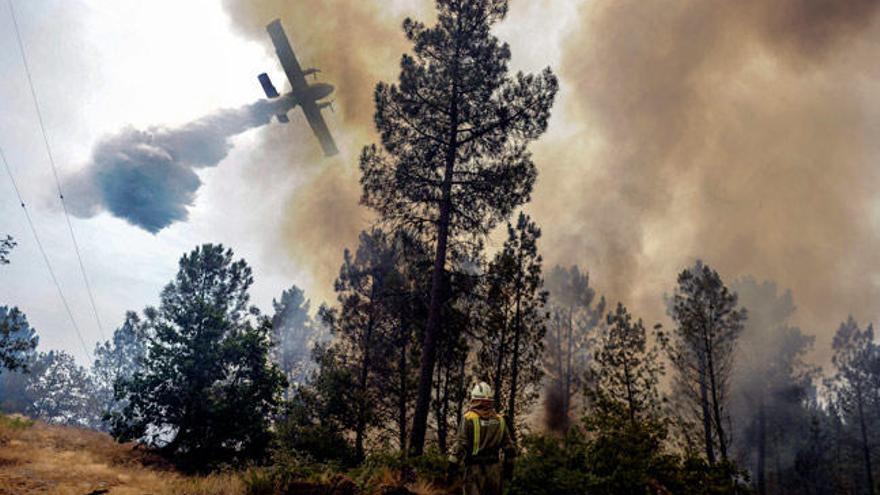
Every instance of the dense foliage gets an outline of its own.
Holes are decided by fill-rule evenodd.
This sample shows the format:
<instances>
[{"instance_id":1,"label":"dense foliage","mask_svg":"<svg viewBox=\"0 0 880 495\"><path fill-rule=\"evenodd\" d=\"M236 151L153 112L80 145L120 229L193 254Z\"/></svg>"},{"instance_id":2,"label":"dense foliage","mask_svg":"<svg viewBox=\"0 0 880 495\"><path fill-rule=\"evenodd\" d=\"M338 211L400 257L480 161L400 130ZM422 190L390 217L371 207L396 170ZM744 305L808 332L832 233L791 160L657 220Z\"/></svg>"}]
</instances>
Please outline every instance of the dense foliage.
<instances>
[{"instance_id":1,"label":"dense foliage","mask_svg":"<svg viewBox=\"0 0 880 495\"><path fill-rule=\"evenodd\" d=\"M125 402L123 409L111 416L112 434L120 440L138 440L159 448L186 467L201 467L261 456L269 441L269 420L276 410L285 379L277 367L269 361L271 325L249 303L248 290L253 281L251 270L243 260L234 261L232 251L220 245L206 244L181 257L177 277L162 290L159 308L147 310L147 351L144 366L130 377L121 377L116 381L115 400Z\"/></svg>"},{"instance_id":2,"label":"dense foliage","mask_svg":"<svg viewBox=\"0 0 880 495\"><path fill-rule=\"evenodd\" d=\"M18 369L25 369L32 358L38 343L36 332L28 323L26 316L16 307L0 306L0 375L5 370L14 371Z\"/></svg>"}]
</instances>

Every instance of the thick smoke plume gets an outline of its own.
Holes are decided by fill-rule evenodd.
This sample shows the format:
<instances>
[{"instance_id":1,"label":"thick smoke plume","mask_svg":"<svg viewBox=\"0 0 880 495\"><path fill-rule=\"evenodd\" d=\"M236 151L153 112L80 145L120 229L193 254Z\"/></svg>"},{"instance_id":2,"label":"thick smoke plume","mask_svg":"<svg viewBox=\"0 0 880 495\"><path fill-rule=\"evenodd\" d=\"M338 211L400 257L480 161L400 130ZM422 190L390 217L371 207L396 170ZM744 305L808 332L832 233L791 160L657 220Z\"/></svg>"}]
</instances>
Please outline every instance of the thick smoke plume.
<instances>
[{"instance_id":1,"label":"thick smoke plume","mask_svg":"<svg viewBox=\"0 0 880 495\"><path fill-rule=\"evenodd\" d=\"M309 292L328 301L332 299L332 281L338 273L343 247L354 247L359 232L371 222L370 212L359 205L360 195L358 157L363 146L377 140L373 120L373 91L378 81L395 79L399 71L400 56L409 49L400 26L406 15L430 19L432 4L431 0L408 1L364 0L289 1L285 0L224 0L224 5L235 27L248 37L262 44L271 58L275 60L275 54L265 30L265 25L276 18L280 18L302 66L322 69L319 78L335 86L336 113L325 113L330 129L339 145L340 155L328 160L311 144L314 137L306 124L293 116L292 125L284 130L284 136L267 135L260 160L283 161L306 171L304 180L290 195L282 226L286 254L298 265L307 268L314 280ZM309 155L302 150L314 150Z\"/></svg>"},{"instance_id":2,"label":"thick smoke plume","mask_svg":"<svg viewBox=\"0 0 880 495\"><path fill-rule=\"evenodd\" d=\"M880 40L876 0L708 0L567 0L579 4L580 14L564 32L532 33L538 46L553 38L560 46L547 47L550 54L562 49L562 61L553 68L561 75L561 91L548 134L533 148L540 175L529 209L543 228L546 264L578 264L589 271L601 294L628 303L636 313L651 321L664 320L663 292L671 292L677 272L699 257L720 271L727 281L746 274L790 288L800 304L793 323L818 336L816 350L825 350L836 323L851 313L862 319L876 319L880 263L880 210L873 196L880 173L876 157L880 155ZM405 15L431 21L432 1L333 0L317 2L275 0L224 0L234 26L274 54L263 27L280 16L304 66L318 66L337 88L338 113L329 120L344 153L329 167L313 168L311 177L292 193L284 227L287 252L315 273L315 288L329 291L343 246L352 246L370 215L358 206L357 155L362 145L374 141L372 93L376 81L396 79L400 54L409 49L399 29ZM283 142L266 143L274 159L322 165L321 156L305 156L299 143L312 138L306 129L290 126ZM511 0L511 21L530 5L526 0Z\"/></svg>"},{"instance_id":3,"label":"thick smoke plume","mask_svg":"<svg viewBox=\"0 0 880 495\"><path fill-rule=\"evenodd\" d=\"M245 131L268 123L273 115L289 110L291 106L287 97L273 101L263 100L240 108L223 110L176 128L152 127L145 130L127 128L115 135L103 138L93 149L91 162L71 179L68 197L72 211L76 216L91 217L104 210L154 234L174 222L187 220L188 209L193 203L201 182L195 170L215 166L226 157L232 146L230 138Z\"/></svg>"},{"instance_id":4,"label":"thick smoke plume","mask_svg":"<svg viewBox=\"0 0 880 495\"><path fill-rule=\"evenodd\" d=\"M880 89L878 3L873 0L684 1L603 0L582 2L580 21L566 41L561 71L566 110L572 110L563 140L546 139L536 157L541 173L532 208L544 230L548 261L588 266L601 291L630 303L648 319L663 319L662 293L672 290L676 272L700 256L730 280L745 274L777 281L781 287L791 288L801 305L796 321L809 332L821 333L816 348L825 351L835 325L849 313L876 318L876 301L880 299L876 186L878 179Z\"/></svg>"}]
</instances>

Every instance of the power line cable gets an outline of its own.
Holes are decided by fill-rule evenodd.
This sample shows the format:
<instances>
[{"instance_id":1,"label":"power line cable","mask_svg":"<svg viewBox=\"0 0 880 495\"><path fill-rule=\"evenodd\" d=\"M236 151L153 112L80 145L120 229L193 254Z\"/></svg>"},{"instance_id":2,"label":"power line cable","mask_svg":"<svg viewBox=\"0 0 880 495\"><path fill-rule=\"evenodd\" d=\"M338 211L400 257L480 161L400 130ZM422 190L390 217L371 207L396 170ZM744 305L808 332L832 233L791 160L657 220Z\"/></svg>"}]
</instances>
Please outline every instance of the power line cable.
<instances>
[{"instance_id":1,"label":"power line cable","mask_svg":"<svg viewBox=\"0 0 880 495\"><path fill-rule=\"evenodd\" d=\"M18 200L34 238L40 252L68 316L86 355L91 363L92 357L74 317L69 304L62 290L36 229L28 210L19 190L5 155L2 148L0 148L0 158L3 162Z\"/></svg>"},{"instance_id":2,"label":"power line cable","mask_svg":"<svg viewBox=\"0 0 880 495\"><path fill-rule=\"evenodd\" d=\"M56 184L58 194L64 213L69 232L85 286L101 339L106 340L103 326L95 302L93 293L72 225L62 190L57 168L48 138L31 73L16 16L12 0L7 0L10 10L20 52L41 131L43 140Z\"/></svg>"}]
</instances>

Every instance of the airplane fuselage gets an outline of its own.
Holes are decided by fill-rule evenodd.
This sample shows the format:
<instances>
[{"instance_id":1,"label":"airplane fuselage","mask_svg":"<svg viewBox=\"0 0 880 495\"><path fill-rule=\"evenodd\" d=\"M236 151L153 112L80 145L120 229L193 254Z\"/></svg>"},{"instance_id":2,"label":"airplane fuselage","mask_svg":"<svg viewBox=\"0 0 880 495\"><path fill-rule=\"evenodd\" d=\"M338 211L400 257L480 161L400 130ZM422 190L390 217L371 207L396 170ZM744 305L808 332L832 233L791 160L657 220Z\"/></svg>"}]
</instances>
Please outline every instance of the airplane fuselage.
<instances>
[{"instance_id":1,"label":"airplane fuselage","mask_svg":"<svg viewBox=\"0 0 880 495\"><path fill-rule=\"evenodd\" d=\"M294 98L298 101L311 100L316 102L330 95L334 91L334 87L331 84L325 83L308 84L308 88L303 91L294 91Z\"/></svg>"},{"instance_id":2,"label":"airplane fuselage","mask_svg":"<svg viewBox=\"0 0 880 495\"><path fill-rule=\"evenodd\" d=\"M285 113L307 101L313 101L317 103L331 94L334 90L334 86L327 83L315 83L310 85L304 90L293 90L282 97L289 101L289 107L284 110Z\"/></svg>"}]
</instances>

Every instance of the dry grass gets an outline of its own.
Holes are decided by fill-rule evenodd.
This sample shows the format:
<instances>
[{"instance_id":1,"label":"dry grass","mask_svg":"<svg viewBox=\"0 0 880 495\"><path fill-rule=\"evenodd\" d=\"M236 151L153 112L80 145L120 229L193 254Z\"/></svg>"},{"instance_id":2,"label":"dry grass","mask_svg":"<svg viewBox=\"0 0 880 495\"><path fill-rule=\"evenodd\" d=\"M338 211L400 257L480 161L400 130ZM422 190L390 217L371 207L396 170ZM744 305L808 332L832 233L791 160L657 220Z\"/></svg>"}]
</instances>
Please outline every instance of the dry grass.
<instances>
[{"instance_id":1,"label":"dry grass","mask_svg":"<svg viewBox=\"0 0 880 495\"><path fill-rule=\"evenodd\" d=\"M202 477L191 477L180 474L159 458L129 444L118 444L105 434L89 430L65 426L56 426L18 416L0 416L0 495L56 494L61 495L86 495L94 492L112 495L246 495L248 478L254 493L337 493L351 493L351 489L341 489L345 485L353 485L350 479L337 473L326 472L282 490L257 482L262 470L252 470L241 473L220 473ZM376 473L368 494L435 495L449 493L425 482L405 483L400 477L399 472L384 469Z\"/></svg>"},{"instance_id":2,"label":"dry grass","mask_svg":"<svg viewBox=\"0 0 880 495\"><path fill-rule=\"evenodd\" d=\"M372 481L375 488L370 495L376 495L388 493L406 493L414 495L447 495L452 493L450 490L438 487L431 483L423 480L418 480L413 483L409 483L403 480L399 471L386 468L381 470L376 478Z\"/></svg>"},{"instance_id":3,"label":"dry grass","mask_svg":"<svg viewBox=\"0 0 880 495\"><path fill-rule=\"evenodd\" d=\"M102 490L111 495L241 495L245 493L245 486L237 474L217 474L206 477L186 477L175 472L157 458L133 448L132 444L120 445L104 434L77 428L54 426L19 418L0 416L0 495L21 495L41 493L64 495L82 495Z\"/></svg>"}]
</instances>

